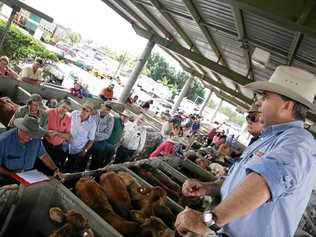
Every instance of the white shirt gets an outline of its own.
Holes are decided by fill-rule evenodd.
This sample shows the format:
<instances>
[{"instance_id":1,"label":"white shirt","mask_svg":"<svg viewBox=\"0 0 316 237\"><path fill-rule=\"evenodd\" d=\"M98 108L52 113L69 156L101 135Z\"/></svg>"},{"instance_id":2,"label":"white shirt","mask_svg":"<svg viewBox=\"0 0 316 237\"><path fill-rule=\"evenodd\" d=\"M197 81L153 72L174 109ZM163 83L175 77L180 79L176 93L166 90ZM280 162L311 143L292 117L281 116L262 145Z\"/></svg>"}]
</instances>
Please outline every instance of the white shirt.
<instances>
[{"instance_id":1,"label":"white shirt","mask_svg":"<svg viewBox=\"0 0 316 237\"><path fill-rule=\"evenodd\" d=\"M145 143L147 134L146 129L136 124L131 124L130 126L126 126L125 129L123 137L122 146L128 149L129 150L133 150L139 152L140 152L143 150Z\"/></svg>"},{"instance_id":2,"label":"white shirt","mask_svg":"<svg viewBox=\"0 0 316 237\"><path fill-rule=\"evenodd\" d=\"M37 81L35 80L40 80L42 79L42 75L43 71L41 68L37 69L35 73L34 74L33 65L28 65L26 66L22 69L22 70L20 74L20 78L27 78Z\"/></svg>"},{"instance_id":3,"label":"white shirt","mask_svg":"<svg viewBox=\"0 0 316 237\"><path fill-rule=\"evenodd\" d=\"M71 154L75 154L80 153L89 140L90 141L91 141L95 139L96 128L96 124L94 120L91 116L85 121L81 122L80 113L80 111L76 110L71 113L71 134L73 138L70 143L69 146L69 153Z\"/></svg>"},{"instance_id":4,"label":"white shirt","mask_svg":"<svg viewBox=\"0 0 316 237\"><path fill-rule=\"evenodd\" d=\"M98 113L94 116L93 117L96 123L96 129L95 140L98 141L103 141L107 139L111 136L113 130L114 124L114 117L109 114L102 118L100 115L99 110Z\"/></svg>"}]
</instances>

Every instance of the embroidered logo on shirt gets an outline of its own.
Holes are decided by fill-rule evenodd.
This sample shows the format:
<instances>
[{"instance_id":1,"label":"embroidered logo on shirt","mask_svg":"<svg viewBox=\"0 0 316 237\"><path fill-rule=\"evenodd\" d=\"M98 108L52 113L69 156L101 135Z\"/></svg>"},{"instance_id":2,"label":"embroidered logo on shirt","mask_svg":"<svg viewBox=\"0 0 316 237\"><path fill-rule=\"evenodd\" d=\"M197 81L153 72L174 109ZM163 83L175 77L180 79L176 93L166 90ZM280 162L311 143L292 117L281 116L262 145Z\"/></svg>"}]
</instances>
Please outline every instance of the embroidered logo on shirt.
<instances>
[{"instance_id":1,"label":"embroidered logo on shirt","mask_svg":"<svg viewBox=\"0 0 316 237\"><path fill-rule=\"evenodd\" d=\"M258 149L255 153L256 156L261 157L265 154L265 153L259 150Z\"/></svg>"}]
</instances>

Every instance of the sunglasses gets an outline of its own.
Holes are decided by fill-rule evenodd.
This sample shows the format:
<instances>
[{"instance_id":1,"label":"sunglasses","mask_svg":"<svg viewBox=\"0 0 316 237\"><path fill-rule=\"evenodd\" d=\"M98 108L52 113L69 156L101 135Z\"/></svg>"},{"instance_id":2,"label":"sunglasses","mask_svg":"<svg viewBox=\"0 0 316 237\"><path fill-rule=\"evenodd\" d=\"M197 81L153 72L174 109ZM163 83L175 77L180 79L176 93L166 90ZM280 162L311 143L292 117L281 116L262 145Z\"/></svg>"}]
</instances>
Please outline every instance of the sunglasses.
<instances>
[{"instance_id":1,"label":"sunglasses","mask_svg":"<svg viewBox=\"0 0 316 237\"><path fill-rule=\"evenodd\" d=\"M246 116L246 119L248 123L250 122L255 123L253 122L258 122L259 120L259 115L257 114L250 114Z\"/></svg>"}]
</instances>

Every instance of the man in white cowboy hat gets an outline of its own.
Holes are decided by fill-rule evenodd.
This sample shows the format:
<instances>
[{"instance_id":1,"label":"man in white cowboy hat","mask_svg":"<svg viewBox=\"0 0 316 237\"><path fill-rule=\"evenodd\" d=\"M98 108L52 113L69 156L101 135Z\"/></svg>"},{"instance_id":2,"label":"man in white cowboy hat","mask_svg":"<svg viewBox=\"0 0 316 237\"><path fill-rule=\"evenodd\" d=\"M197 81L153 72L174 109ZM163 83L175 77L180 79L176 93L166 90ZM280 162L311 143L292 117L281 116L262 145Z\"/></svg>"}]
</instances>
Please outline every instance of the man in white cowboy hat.
<instances>
[{"instance_id":1,"label":"man in white cowboy hat","mask_svg":"<svg viewBox=\"0 0 316 237\"><path fill-rule=\"evenodd\" d=\"M279 66L268 81L254 82L247 85L250 89L260 92L263 96L256 104L259 108L264 126L264 130L258 140L246 148L238 161L233 165L224 181L218 181L211 183L201 183L197 181L187 181L183 186L182 191L185 196L221 195L222 202L212 210L202 213L187 208L178 215L175 225L179 233L184 234L189 231L205 235L210 229L219 232L221 236L250 237L256 236L265 237L285 237L293 236L309 200L316 177L316 146L315 141L311 134L303 128L303 122L308 110L315 111L315 106L313 102L316 92L316 76L304 70L287 66Z\"/></svg>"},{"instance_id":2,"label":"man in white cowboy hat","mask_svg":"<svg viewBox=\"0 0 316 237\"><path fill-rule=\"evenodd\" d=\"M43 162L46 167L54 172L54 175L57 175L63 178L63 174L59 172L58 168L47 153L42 143L41 138L46 131L39 126L38 121L36 117L26 115L24 118L19 118L14 121L15 128L1 134L0 137L0 186L5 184L12 183L11 175L15 172L19 172L33 169L35 163L38 158Z\"/></svg>"}]
</instances>

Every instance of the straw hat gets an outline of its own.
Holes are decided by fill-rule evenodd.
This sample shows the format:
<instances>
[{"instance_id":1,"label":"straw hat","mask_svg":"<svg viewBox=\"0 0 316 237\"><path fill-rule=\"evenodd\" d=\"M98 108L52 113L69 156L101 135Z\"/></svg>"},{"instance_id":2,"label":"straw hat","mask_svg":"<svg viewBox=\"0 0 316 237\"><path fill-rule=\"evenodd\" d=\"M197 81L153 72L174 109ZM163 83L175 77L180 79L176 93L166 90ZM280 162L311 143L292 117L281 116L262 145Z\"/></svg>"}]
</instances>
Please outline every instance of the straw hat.
<instances>
[{"instance_id":1,"label":"straw hat","mask_svg":"<svg viewBox=\"0 0 316 237\"><path fill-rule=\"evenodd\" d=\"M86 108L90 109L92 113L93 113L93 112L95 108L95 106L92 102L88 101L86 102L81 105L82 108Z\"/></svg>"},{"instance_id":2,"label":"straw hat","mask_svg":"<svg viewBox=\"0 0 316 237\"><path fill-rule=\"evenodd\" d=\"M316 111L316 107L313 103L316 92L316 76L309 72L299 68L288 66L278 66L268 81L261 81L250 83L245 87L257 91L267 91L274 92L281 95L285 96L308 107L311 111Z\"/></svg>"}]
</instances>

